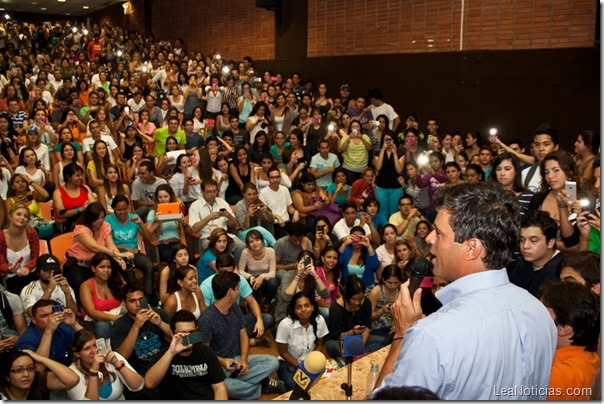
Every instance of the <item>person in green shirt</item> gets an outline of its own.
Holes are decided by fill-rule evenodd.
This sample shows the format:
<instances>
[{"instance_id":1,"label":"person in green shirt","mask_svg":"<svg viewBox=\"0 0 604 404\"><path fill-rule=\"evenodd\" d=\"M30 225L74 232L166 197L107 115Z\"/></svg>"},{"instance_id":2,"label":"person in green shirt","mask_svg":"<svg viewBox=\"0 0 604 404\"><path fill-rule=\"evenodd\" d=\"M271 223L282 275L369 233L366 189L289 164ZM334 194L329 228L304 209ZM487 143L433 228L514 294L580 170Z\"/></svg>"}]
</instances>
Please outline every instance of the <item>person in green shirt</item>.
<instances>
[{"instance_id":1,"label":"person in green shirt","mask_svg":"<svg viewBox=\"0 0 604 404\"><path fill-rule=\"evenodd\" d=\"M185 148L186 142L186 137L185 133L179 126L179 121L177 117L173 117L168 120L168 127L158 129L154 132L153 137L156 141L156 145L155 154L158 157L166 152L166 141L169 136L174 136L178 141L178 147L181 151Z\"/></svg>"}]
</instances>

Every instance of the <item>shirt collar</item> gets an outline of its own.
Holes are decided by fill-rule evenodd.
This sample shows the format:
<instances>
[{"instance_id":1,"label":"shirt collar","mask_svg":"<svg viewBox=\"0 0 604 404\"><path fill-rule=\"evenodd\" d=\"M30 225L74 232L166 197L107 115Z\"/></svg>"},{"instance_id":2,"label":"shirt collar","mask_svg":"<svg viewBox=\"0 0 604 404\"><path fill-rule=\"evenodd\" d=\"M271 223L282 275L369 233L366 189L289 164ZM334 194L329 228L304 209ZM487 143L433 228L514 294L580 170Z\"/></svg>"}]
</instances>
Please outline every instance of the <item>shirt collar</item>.
<instances>
[{"instance_id":1,"label":"shirt collar","mask_svg":"<svg viewBox=\"0 0 604 404\"><path fill-rule=\"evenodd\" d=\"M503 269L487 270L464 276L451 283L445 287L436 292L435 297L445 305L464 295L480 290L489 289L507 284L509 280L506 269L502 268Z\"/></svg>"}]
</instances>

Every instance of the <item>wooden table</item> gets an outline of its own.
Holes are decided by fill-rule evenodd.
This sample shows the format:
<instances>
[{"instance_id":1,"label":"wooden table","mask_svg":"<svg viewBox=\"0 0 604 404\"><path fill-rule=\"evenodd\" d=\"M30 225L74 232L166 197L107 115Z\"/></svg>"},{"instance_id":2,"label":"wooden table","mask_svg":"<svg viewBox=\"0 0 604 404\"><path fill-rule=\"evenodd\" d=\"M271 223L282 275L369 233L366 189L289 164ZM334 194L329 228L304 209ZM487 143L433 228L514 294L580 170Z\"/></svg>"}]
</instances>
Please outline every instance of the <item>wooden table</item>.
<instances>
[{"instance_id":1,"label":"wooden table","mask_svg":"<svg viewBox=\"0 0 604 404\"><path fill-rule=\"evenodd\" d=\"M370 369L371 360L375 360L381 368L390 349L389 345L352 363L352 400L366 400L366 392L367 376ZM346 400L345 392L341 389L341 384L347 382L348 368L347 366L334 371L329 377L325 377L318 381L316 385L310 390L311 400ZM291 391L274 398L274 400L288 400L291 393Z\"/></svg>"}]
</instances>

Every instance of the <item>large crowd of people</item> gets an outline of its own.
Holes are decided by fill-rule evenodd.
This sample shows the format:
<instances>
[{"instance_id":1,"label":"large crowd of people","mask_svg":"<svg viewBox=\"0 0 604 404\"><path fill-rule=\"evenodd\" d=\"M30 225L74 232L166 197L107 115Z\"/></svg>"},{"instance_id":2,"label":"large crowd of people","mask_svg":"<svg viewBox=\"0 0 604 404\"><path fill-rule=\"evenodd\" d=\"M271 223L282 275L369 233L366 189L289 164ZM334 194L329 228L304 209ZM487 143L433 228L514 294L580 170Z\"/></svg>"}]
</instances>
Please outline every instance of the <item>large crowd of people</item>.
<instances>
[{"instance_id":1,"label":"large crowd of people","mask_svg":"<svg viewBox=\"0 0 604 404\"><path fill-rule=\"evenodd\" d=\"M390 345L375 394L406 386L422 386L441 399L491 399L505 394L506 388L523 383L549 388L528 395L584 399L599 376L600 210L600 135L578 127L573 151L560 149L559 132L551 124L537 124L528 143L492 132L487 136L471 130L445 132L435 116L422 121L413 112L400 116L378 88L359 95L345 82L334 92L325 83L293 74L257 70L249 55L236 62L187 48L180 38L173 43L108 25L32 24L9 20L0 23L0 296L3 305L0 314L0 393L4 399L259 399L262 394L283 393L294 388L292 376L307 354L317 349L342 365L342 338L358 334L369 353ZM411 298L406 288L414 263L427 258L434 269ZM64 257L40 251L55 236L66 233L73 235ZM250 353L250 347L271 347L278 355Z\"/></svg>"}]
</instances>

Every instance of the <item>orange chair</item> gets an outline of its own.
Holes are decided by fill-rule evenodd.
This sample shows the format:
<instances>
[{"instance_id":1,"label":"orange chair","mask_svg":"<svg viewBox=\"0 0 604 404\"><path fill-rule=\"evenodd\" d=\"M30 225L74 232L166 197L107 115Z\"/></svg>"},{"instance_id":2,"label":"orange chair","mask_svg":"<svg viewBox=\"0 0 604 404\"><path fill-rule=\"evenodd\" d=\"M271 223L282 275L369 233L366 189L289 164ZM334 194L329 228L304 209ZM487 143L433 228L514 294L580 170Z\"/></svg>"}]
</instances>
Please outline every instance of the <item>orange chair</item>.
<instances>
[{"instance_id":1,"label":"orange chair","mask_svg":"<svg viewBox=\"0 0 604 404\"><path fill-rule=\"evenodd\" d=\"M39 202L40 209L42 216L45 221L49 221L53 219L52 208L47 202Z\"/></svg>"},{"instance_id":2,"label":"orange chair","mask_svg":"<svg viewBox=\"0 0 604 404\"><path fill-rule=\"evenodd\" d=\"M43 239L39 239L39 253L40 255L45 254L49 254L49 250L48 243L47 241Z\"/></svg>"},{"instance_id":3,"label":"orange chair","mask_svg":"<svg viewBox=\"0 0 604 404\"><path fill-rule=\"evenodd\" d=\"M52 254L56 256L59 260L61 267L65 263L66 259L66 252L69 247L72 243L74 235L74 232L68 232L55 237L50 240L50 246Z\"/></svg>"}]
</instances>

